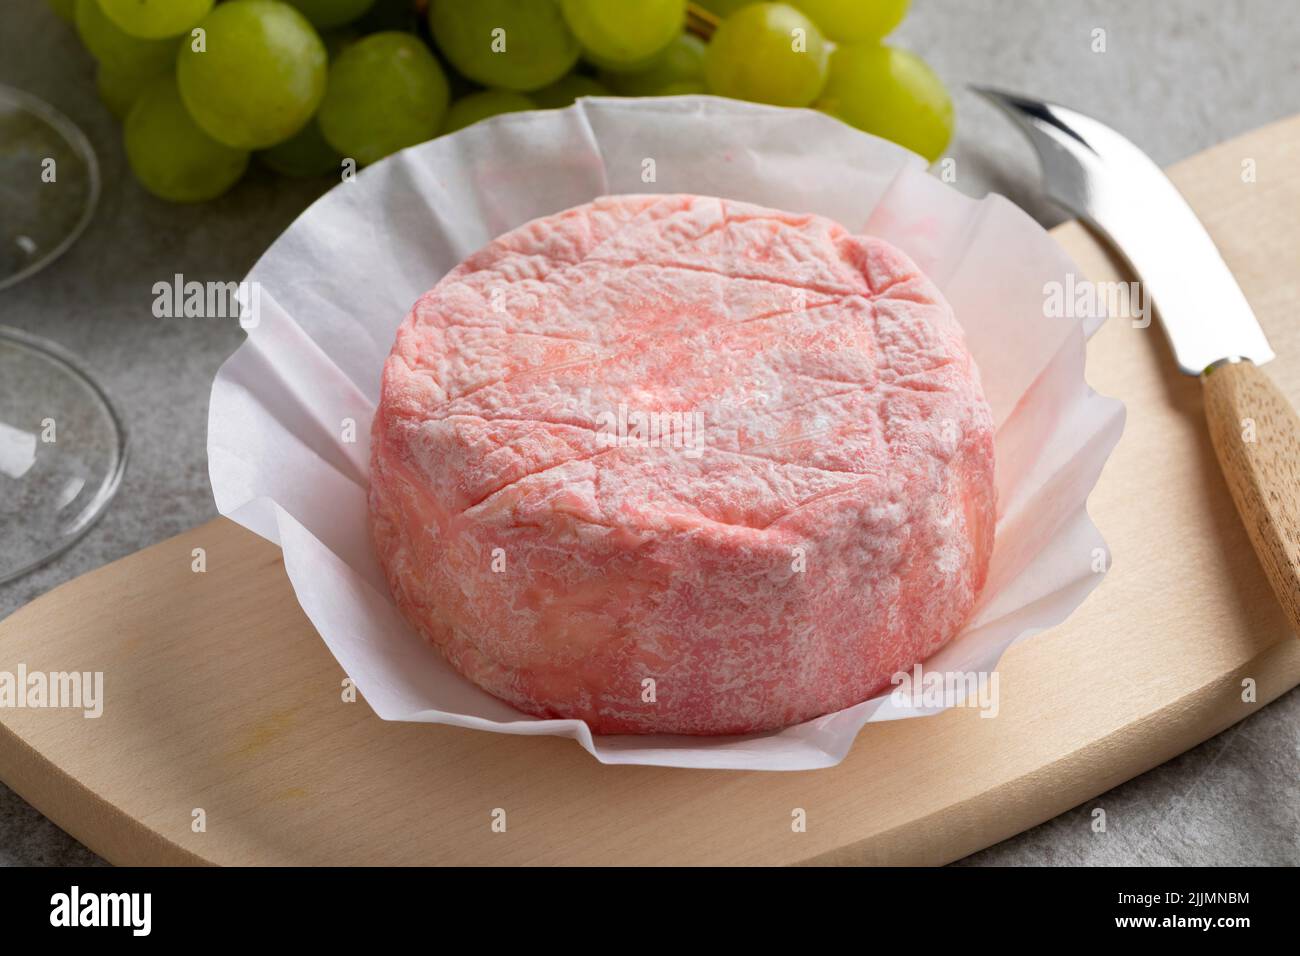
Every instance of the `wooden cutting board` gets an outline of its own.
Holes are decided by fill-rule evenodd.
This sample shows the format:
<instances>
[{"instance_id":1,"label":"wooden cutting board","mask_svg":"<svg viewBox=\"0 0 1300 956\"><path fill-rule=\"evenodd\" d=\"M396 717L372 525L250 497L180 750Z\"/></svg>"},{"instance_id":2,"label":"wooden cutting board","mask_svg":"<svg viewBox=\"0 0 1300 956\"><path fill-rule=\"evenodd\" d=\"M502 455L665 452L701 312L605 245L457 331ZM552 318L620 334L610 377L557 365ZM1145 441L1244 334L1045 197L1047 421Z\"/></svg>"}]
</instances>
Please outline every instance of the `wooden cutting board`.
<instances>
[{"instance_id":1,"label":"wooden cutting board","mask_svg":"<svg viewBox=\"0 0 1300 956\"><path fill-rule=\"evenodd\" d=\"M498 735L431 725L383 723L360 701L343 701L342 672L297 605L276 548L227 521L217 520L61 586L0 623L0 671L104 671L106 707L98 720L67 710L0 709L0 778L71 834L118 864L637 864L940 863L959 858L1067 810L1208 738L1300 682L1300 642L1291 637L1233 510L1203 425L1199 383L1177 375L1160 330L1110 321L1090 344L1088 376L1094 388L1128 403L1128 427L1090 500L1090 513L1112 548L1114 568L1066 624L1014 647L1001 662L1001 715L983 720L975 709L867 726L840 767L797 774L603 766L568 739ZM1172 174L1221 246L1280 356L1269 371L1293 402L1300 403L1300 178L1300 116L1212 149L1175 167ZM1081 226L1067 223L1054 234L1093 279L1128 278ZM207 573L190 570L195 546L207 549ZM1243 160L1254 160L1256 182L1242 182ZM806 832L792 832L796 808L806 812ZM1242 701L1245 680L1255 682L1255 701Z\"/></svg>"}]
</instances>

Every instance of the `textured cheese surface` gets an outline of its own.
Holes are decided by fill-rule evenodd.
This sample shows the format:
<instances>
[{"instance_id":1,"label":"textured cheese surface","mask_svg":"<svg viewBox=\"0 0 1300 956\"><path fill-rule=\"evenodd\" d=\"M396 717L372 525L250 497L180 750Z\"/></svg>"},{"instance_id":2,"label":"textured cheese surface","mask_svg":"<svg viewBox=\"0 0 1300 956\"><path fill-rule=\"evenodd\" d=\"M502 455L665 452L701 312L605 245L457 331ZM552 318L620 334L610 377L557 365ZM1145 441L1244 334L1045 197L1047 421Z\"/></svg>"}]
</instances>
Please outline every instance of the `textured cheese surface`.
<instances>
[{"instance_id":1,"label":"textured cheese surface","mask_svg":"<svg viewBox=\"0 0 1300 956\"><path fill-rule=\"evenodd\" d=\"M370 505L373 537L395 599L408 620L467 678L531 715L584 718L596 733L733 734L784 727L863 701L951 639L965 623L987 571L994 533L993 422L959 326L938 291L899 250L826 220L697 195L609 197L524 225L472 255L419 301L401 327L386 365L373 435Z\"/></svg>"}]
</instances>

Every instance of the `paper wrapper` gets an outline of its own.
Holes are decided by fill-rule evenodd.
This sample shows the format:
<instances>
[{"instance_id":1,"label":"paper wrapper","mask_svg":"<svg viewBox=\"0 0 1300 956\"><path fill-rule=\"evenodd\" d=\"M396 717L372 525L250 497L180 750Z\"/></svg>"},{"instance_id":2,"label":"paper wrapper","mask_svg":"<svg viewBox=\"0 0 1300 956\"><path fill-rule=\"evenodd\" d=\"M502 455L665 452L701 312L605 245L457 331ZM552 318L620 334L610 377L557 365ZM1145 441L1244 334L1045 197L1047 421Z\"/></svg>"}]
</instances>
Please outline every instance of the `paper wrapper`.
<instances>
[{"instance_id":1,"label":"paper wrapper","mask_svg":"<svg viewBox=\"0 0 1300 956\"><path fill-rule=\"evenodd\" d=\"M999 503L995 549L985 590L964 632L924 663L928 671L988 672L1012 643L1062 622L1100 581L1096 562L1105 544L1086 513L1086 498L1123 427L1123 405L1093 393L1084 381L1085 338L1094 330L1078 319L1044 318L1045 285L1078 270L1053 240L1021 211L998 195L974 202L928 175L920 157L812 111L778 109L707 97L585 100L568 109L505 115L402 152L362 172L315 203L276 242L247 277L257 290L257 325L217 375L211 397L208 447L212 485L221 513L282 547L287 572L303 609L373 710L383 719L443 723L505 733L571 736L602 762L694 767L795 770L835 765L845 756L863 724L936 712L902 705L888 694L778 732L735 737L593 736L583 720L538 720L481 691L458 674L407 625L392 602L367 532L368 441L385 357L410 306L460 260L506 230L603 195L645 192L713 195L832 218L854 232L880 236L906 251L945 294L964 328L997 423L996 478ZM345 440L348 421L355 423L355 439Z\"/></svg>"}]
</instances>

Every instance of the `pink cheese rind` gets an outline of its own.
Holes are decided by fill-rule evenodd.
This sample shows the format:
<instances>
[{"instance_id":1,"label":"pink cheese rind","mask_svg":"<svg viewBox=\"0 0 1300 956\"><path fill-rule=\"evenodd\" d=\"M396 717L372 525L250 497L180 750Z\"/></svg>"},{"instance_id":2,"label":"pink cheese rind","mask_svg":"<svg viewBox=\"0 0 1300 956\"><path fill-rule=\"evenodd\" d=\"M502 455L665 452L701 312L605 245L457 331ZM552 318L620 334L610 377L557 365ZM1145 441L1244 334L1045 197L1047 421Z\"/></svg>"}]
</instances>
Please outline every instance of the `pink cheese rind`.
<instances>
[{"instance_id":1,"label":"pink cheese rind","mask_svg":"<svg viewBox=\"0 0 1300 956\"><path fill-rule=\"evenodd\" d=\"M878 239L851 235L833 222L703 196L613 196L519 227L468 258L417 303L401 328L385 370L372 439L371 526L378 555L402 614L467 678L530 715L584 718L596 733L738 734L785 727L865 700L959 633L985 580L994 535L993 422L960 328L941 294L902 253ZM607 431L621 411L669 414L698 426L695 445L611 443Z\"/></svg>"}]
</instances>

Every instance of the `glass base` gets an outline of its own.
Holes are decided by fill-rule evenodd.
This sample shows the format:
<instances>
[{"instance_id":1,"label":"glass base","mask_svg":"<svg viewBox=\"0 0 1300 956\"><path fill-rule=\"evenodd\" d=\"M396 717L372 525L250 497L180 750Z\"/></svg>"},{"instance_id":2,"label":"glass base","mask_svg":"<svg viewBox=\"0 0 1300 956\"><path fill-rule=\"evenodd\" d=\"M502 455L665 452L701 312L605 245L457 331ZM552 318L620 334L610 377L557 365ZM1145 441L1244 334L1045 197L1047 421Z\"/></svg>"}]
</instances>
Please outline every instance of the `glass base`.
<instances>
[{"instance_id":1,"label":"glass base","mask_svg":"<svg viewBox=\"0 0 1300 956\"><path fill-rule=\"evenodd\" d=\"M17 330L0 327L0 583L12 580L59 555L77 541L103 513L120 484L127 458L127 437L123 421L104 392L80 366L76 358L56 344Z\"/></svg>"},{"instance_id":2,"label":"glass base","mask_svg":"<svg viewBox=\"0 0 1300 956\"><path fill-rule=\"evenodd\" d=\"M91 218L100 193L100 174L94 151L81 131L58 111L29 94L0 84L0 290L11 286L53 262L81 235Z\"/></svg>"}]
</instances>

